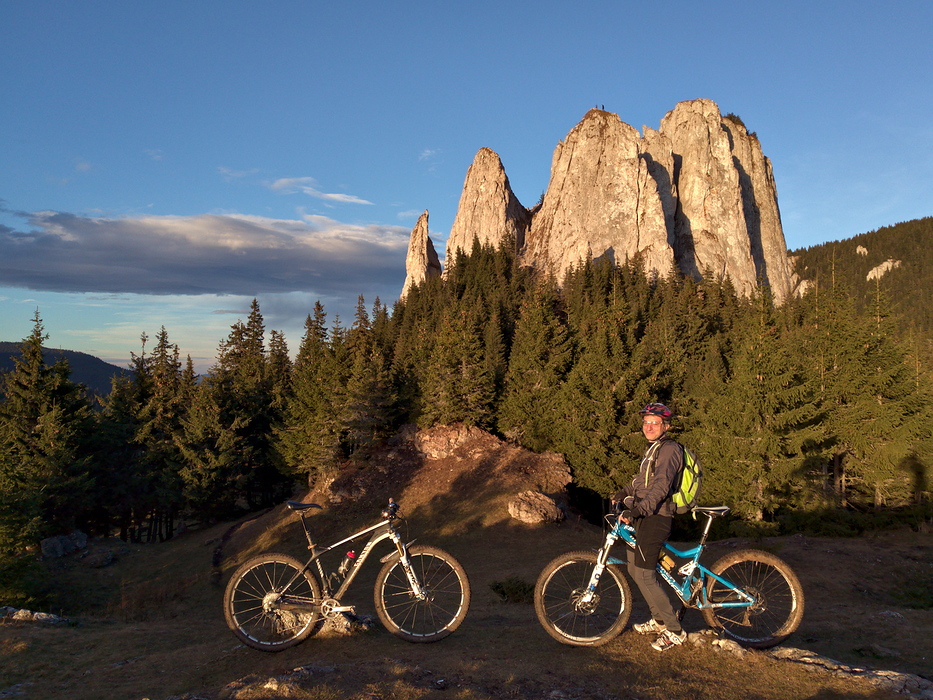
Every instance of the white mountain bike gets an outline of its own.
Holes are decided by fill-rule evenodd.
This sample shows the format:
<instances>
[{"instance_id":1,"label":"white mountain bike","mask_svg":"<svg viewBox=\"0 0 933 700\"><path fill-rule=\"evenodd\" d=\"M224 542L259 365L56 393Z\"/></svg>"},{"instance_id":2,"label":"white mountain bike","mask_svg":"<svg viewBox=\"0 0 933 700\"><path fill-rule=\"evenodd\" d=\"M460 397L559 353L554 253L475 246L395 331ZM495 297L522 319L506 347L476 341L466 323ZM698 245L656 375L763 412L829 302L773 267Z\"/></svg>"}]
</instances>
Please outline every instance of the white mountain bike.
<instances>
[{"instance_id":1,"label":"white mountain bike","mask_svg":"<svg viewBox=\"0 0 933 700\"><path fill-rule=\"evenodd\" d=\"M391 540L396 549L381 559L383 566L376 579L374 597L378 618L390 632L410 642L433 642L442 639L457 629L465 617L470 603L470 586L465 570L452 555L436 547L405 544L397 530L399 507L391 498L388 507L382 511L380 522L321 549L313 541L305 519L305 510L322 507L313 503L287 502L288 507L299 515L312 554L305 564L290 556L281 554L263 554L250 559L235 571L226 588L224 598L225 619L233 633L248 646L265 651L279 651L299 643L314 632L319 620L354 612L353 606L342 605L341 600L376 544L386 539ZM358 556L347 556L336 572L326 574L320 556L366 535L371 535Z\"/></svg>"}]
</instances>

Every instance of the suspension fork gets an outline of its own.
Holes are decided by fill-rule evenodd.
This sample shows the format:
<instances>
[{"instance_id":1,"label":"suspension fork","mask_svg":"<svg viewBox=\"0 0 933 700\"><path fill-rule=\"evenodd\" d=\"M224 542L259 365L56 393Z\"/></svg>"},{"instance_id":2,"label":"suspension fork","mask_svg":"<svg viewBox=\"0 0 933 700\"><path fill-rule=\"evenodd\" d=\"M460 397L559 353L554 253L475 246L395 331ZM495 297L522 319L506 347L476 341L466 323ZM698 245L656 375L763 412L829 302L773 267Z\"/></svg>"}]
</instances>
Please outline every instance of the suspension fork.
<instances>
[{"instance_id":1,"label":"suspension fork","mask_svg":"<svg viewBox=\"0 0 933 700\"><path fill-rule=\"evenodd\" d=\"M580 600L581 603L586 604L591 602L595 596L595 590L600 578L605 570L608 562L610 549L618 538L611 530L607 535L603 547L597 551L597 560L596 565L591 575L584 594Z\"/></svg>"},{"instance_id":2,"label":"suspension fork","mask_svg":"<svg viewBox=\"0 0 933 700\"><path fill-rule=\"evenodd\" d=\"M413 595L420 600L424 600L426 596L425 590L415 575L407 548L399 534L393 528L388 534L398 551L401 564L411 587Z\"/></svg>"}]
</instances>

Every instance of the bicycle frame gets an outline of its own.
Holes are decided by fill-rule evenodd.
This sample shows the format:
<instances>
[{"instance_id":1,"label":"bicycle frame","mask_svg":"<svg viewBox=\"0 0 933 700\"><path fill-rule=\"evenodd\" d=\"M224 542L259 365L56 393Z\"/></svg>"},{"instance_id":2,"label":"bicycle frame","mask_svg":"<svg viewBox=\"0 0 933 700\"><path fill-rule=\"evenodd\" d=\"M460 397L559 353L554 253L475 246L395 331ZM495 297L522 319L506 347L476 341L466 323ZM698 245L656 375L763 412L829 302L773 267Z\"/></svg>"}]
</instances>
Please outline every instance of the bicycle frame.
<instances>
[{"instance_id":1,"label":"bicycle frame","mask_svg":"<svg viewBox=\"0 0 933 700\"><path fill-rule=\"evenodd\" d=\"M684 578L679 582L671 572L658 563L657 570L661 577L675 592L683 605L703 609L734 607L749 608L755 604L755 599L739 587L711 571L698 561L704 549L713 517L727 513L729 508L698 508L694 511L707 516L708 520L699 543L695 547L683 550L678 549L666 542L662 549L679 558L689 560L677 569L677 573ZM598 551L597 563L583 599L586 603L592 597L599 579L607 564L626 565L628 562L609 555L610 549L620 539L633 550L636 545L634 526L617 521L617 516L607 514L606 518L610 525L603 547ZM710 579L714 579L735 593L738 599L716 603L710 602L707 595L708 583Z\"/></svg>"},{"instance_id":2,"label":"bicycle frame","mask_svg":"<svg viewBox=\"0 0 933 700\"><path fill-rule=\"evenodd\" d=\"M400 557L413 593L419 599L424 599L425 593L412 570L407 548L411 543L405 544L393 524L394 514L390 507L390 515L378 523L355 533L322 549L318 549L311 535L302 511L317 505L288 502L289 507L298 513L312 555L301 569L285 586L286 590L315 563L322 586L322 593L324 600L312 603L318 612L325 613L353 612L353 606L329 606L325 612L324 603L328 599L339 602L350 586L361 568L377 544L386 539L391 539L397 550L385 556L380 560L383 564L395 557ZM336 592L331 592L331 579L335 574L326 575L320 557L331 551L363 537L368 534L371 536L346 573L345 577Z\"/></svg>"}]
</instances>

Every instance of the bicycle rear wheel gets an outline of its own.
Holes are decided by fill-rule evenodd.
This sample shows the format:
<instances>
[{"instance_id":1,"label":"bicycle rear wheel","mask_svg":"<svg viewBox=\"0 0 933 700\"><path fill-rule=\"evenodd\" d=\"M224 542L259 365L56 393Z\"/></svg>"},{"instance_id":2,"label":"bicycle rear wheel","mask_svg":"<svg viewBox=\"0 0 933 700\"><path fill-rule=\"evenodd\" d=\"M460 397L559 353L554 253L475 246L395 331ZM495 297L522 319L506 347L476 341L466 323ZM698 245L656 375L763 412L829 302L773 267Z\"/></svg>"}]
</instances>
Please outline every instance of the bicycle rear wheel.
<instances>
[{"instance_id":1,"label":"bicycle rear wheel","mask_svg":"<svg viewBox=\"0 0 933 700\"><path fill-rule=\"evenodd\" d=\"M784 561L773 555L759 550L743 550L726 556L717 561L710 570L754 598L754 603L749 607L716 607L702 609L706 623L711 627L721 629L725 634L746 646L754 648L767 648L780 643L796 630L800 623L804 609L804 596L802 586L791 568ZM735 592L715 579L710 579L707 585L708 600L712 605L740 602L740 598Z\"/></svg>"},{"instance_id":2,"label":"bicycle rear wheel","mask_svg":"<svg viewBox=\"0 0 933 700\"><path fill-rule=\"evenodd\" d=\"M631 591L626 578L618 567L612 564L607 565L588 603L582 601L597 561L596 552L576 551L561 555L549 563L539 576L534 593L535 611L540 622L549 635L561 643L577 646L598 646L606 643L618 635L626 625L631 615Z\"/></svg>"},{"instance_id":3,"label":"bicycle rear wheel","mask_svg":"<svg viewBox=\"0 0 933 700\"><path fill-rule=\"evenodd\" d=\"M226 588L224 598L224 611L227 624L236 636L248 646L265 651L279 651L299 643L313 631L319 616L312 607L322 599L318 580L297 560L287 555L265 554L250 559L235 571Z\"/></svg>"},{"instance_id":4,"label":"bicycle rear wheel","mask_svg":"<svg viewBox=\"0 0 933 700\"><path fill-rule=\"evenodd\" d=\"M457 629L465 617L469 608L471 592L466 572L453 556L441 549L430 546L412 546L408 551L412 566L412 572L422 588L425 595L422 599L415 596L401 560L398 556L385 564L377 577L374 595L377 614L384 626L392 633L408 641L422 643L439 641Z\"/></svg>"}]
</instances>

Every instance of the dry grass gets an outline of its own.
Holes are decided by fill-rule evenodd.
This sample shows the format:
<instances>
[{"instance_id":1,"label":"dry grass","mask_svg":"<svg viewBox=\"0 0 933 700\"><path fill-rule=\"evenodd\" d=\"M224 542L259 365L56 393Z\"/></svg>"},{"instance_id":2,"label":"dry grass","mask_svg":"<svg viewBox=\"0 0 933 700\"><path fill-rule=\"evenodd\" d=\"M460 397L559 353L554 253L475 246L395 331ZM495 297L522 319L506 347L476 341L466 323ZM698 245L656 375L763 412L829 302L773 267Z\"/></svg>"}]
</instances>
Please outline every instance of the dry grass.
<instances>
[{"instance_id":1,"label":"dry grass","mask_svg":"<svg viewBox=\"0 0 933 700\"><path fill-rule=\"evenodd\" d=\"M344 508L331 507L311 518L316 533L332 532L334 539L370 521L386 497L394 494L410 517L410 539L448 549L463 563L470 577L474 602L460 630L438 644L407 644L380 628L351 636L317 636L275 655L244 648L225 627L221 606L222 585L239 562L257 551L276 550L302 558L306 552L299 523L282 508L241 524L231 533L228 525L187 533L164 545L120 549L114 565L96 570L75 559L59 564L54 574L67 594L63 612L74 624L53 627L15 623L0 624L0 693L17 691L22 698L127 699L182 697L205 700L269 698L421 700L427 698L482 700L497 698L709 698L716 700L894 697L861 680L837 677L754 652L741 659L688 645L661 655L650 649L649 640L628 630L603 648L575 649L555 643L537 623L532 604L503 602L493 583L532 584L546 563L560 552L599 546L601 530L583 523L530 527L511 522L504 510L503 488L489 477L471 478L470 464L445 461L433 473L394 480L389 494L387 485L370 485L364 499ZM789 561L804 583L808 604L802 628L789 643L845 661L917 673L929 671L933 612L901 606L895 570L911 582L933 567L933 537L903 534L873 541L789 539L760 543ZM371 590L379 564L370 560L350 593L360 614L375 616ZM881 659L866 657L867 639L893 650L898 656ZM702 628L701 615L691 611L684 622L689 631ZM903 616L904 623L889 628L885 611ZM222 543L224 556L214 568L215 549ZM632 619L647 615L638 602ZM746 543L719 543L722 551Z\"/></svg>"}]
</instances>

